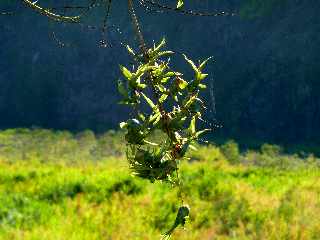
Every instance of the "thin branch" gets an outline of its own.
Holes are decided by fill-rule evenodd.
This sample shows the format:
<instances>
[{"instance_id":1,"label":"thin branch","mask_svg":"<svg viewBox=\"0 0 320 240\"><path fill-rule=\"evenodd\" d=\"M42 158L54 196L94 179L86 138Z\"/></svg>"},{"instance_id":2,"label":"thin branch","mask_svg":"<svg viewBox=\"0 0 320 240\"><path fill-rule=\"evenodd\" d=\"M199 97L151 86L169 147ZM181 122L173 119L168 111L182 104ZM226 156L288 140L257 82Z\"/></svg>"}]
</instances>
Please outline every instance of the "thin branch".
<instances>
[{"instance_id":1,"label":"thin branch","mask_svg":"<svg viewBox=\"0 0 320 240\"><path fill-rule=\"evenodd\" d=\"M29 0L22 0L26 5L43 15L44 15L56 21L62 21L67 22L76 23L80 21L80 16L68 16L60 15L56 13L51 12L49 9L46 9L41 7L35 3L34 3Z\"/></svg>"},{"instance_id":2,"label":"thin branch","mask_svg":"<svg viewBox=\"0 0 320 240\"><path fill-rule=\"evenodd\" d=\"M107 27L108 19L110 14L112 2L112 0L108 0L108 3L106 3L106 8L107 8L105 17L104 17L102 30L102 34L103 38L101 42L101 46L103 47L107 47L108 46L106 37Z\"/></svg>"},{"instance_id":3,"label":"thin branch","mask_svg":"<svg viewBox=\"0 0 320 240\"><path fill-rule=\"evenodd\" d=\"M62 47L62 48L66 47L70 47L75 46L71 43L66 43L61 41L56 35L54 31L52 33L52 37L55 42L57 42L58 46Z\"/></svg>"},{"instance_id":4,"label":"thin branch","mask_svg":"<svg viewBox=\"0 0 320 240\"><path fill-rule=\"evenodd\" d=\"M73 6L69 5L71 6L67 5L69 6L59 6L47 8L50 10L54 10L67 9L72 9L70 10L79 9L83 9L81 10L86 9L88 9L88 6Z\"/></svg>"},{"instance_id":5,"label":"thin branch","mask_svg":"<svg viewBox=\"0 0 320 240\"><path fill-rule=\"evenodd\" d=\"M132 0L128 0L128 7L129 13L131 17L132 22L135 32L135 33L138 38L139 44L141 46L139 46L144 57L147 58L148 58L147 53L147 49L143 35L141 31L139 22L137 17L135 11Z\"/></svg>"},{"instance_id":6,"label":"thin branch","mask_svg":"<svg viewBox=\"0 0 320 240\"><path fill-rule=\"evenodd\" d=\"M13 12L0 12L0 15L13 15L15 13Z\"/></svg>"},{"instance_id":7,"label":"thin branch","mask_svg":"<svg viewBox=\"0 0 320 240\"><path fill-rule=\"evenodd\" d=\"M112 0L108 0L106 14L103 22L103 26L102 31L105 32L107 28L107 22L110 14L112 2Z\"/></svg>"},{"instance_id":8,"label":"thin branch","mask_svg":"<svg viewBox=\"0 0 320 240\"><path fill-rule=\"evenodd\" d=\"M167 11L172 11L186 15L199 16L211 16L209 17L224 16L230 15L232 16L236 14L234 13L228 13L223 11L215 12L199 12L191 10L186 10L174 7L170 7L170 6L158 3L153 0L140 0L140 4L146 6L148 4L153 7Z\"/></svg>"}]
</instances>

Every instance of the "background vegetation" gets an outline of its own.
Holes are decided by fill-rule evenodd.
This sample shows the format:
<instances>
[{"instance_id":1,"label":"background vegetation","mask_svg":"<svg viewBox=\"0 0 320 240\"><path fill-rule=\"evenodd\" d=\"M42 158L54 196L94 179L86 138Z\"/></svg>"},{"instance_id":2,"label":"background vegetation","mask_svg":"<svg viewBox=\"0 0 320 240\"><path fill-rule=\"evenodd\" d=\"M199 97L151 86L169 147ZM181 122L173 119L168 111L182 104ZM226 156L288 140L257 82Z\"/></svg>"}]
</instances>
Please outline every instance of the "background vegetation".
<instances>
[{"instance_id":1,"label":"background vegetation","mask_svg":"<svg viewBox=\"0 0 320 240\"><path fill-rule=\"evenodd\" d=\"M198 145L198 151L187 151L188 160L182 161L179 175L183 183L180 189L165 183L152 183L131 176L124 155L125 149L123 132L105 131L114 127L127 116L127 111L117 106L120 97L116 93L116 82L119 75L117 63L129 64L121 44L134 42L124 1L118 1L112 13L106 39L114 48L102 48L101 17L104 10L95 12L84 24L71 26L48 22L16 2L4 0L0 7L14 12L13 17L1 14L0 31L0 128L11 128L0 132L0 239L158 239L173 223L178 207L177 199L180 195L192 208L187 230L174 231L173 239L320 239L320 159L312 154L263 142L274 142L290 144L317 145L320 139L319 56L319 43L320 24L318 20L319 0L286 1L264 0L188 1L186 8L208 10L216 9L235 13L233 17L210 18L170 15L157 15L140 13L148 43L165 35L172 49L179 53L184 52L193 59L213 54L218 63L208 70L215 77L206 83L210 86L206 99L209 112L205 118L207 123L222 123L223 127L215 133L216 139L223 139L220 145ZM72 130L72 132L47 130L38 127ZM177 60L173 63L185 70L181 61ZM63 4L88 2L67 0ZM223 141L231 136L237 140ZM254 149L248 148L248 143L253 143ZM46 1L49 6L57 1Z\"/></svg>"},{"instance_id":2,"label":"background vegetation","mask_svg":"<svg viewBox=\"0 0 320 240\"><path fill-rule=\"evenodd\" d=\"M242 0L240 1L229 0L225 1L188 1L186 8L209 10L217 9L228 12L236 12L235 17L228 16L216 18L181 16L172 13L154 14L139 13L147 42L160 39L165 35L169 44L168 48L180 52L184 52L192 59L201 59L205 56L213 55L216 62L210 66L209 72L214 78L207 81L213 94L207 94L207 104L211 110L205 118L210 122L217 121L224 126L214 135L223 138L236 138L239 143L253 141L302 144L319 142L320 134L319 61L319 43L320 26L318 15L320 4L317 0L283 1ZM116 90L116 82L119 76L118 63L126 64L127 55L120 42L128 43L134 45L125 1L120 1L113 5L110 24L120 28L122 35L111 26L106 37L114 48L100 48L98 43L102 38L100 29L90 30L84 25L88 24L100 27L102 12L97 11L83 26L52 23L23 6L12 1L1 1L1 8L17 11L15 16L1 16L0 27L1 34L0 39L1 48L0 55L0 128L38 126L46 128L63 129L78 131L89 129L100 132L113 128L127 116L127 112L116 104L120 99ZM183 70L188 68L182 61L177 60L177 66ZM64 43L67 47L62 47L55 38ZM55 1L46 1L49 6ZM75 2L70 0L62 3L70 3Z\"/></svg>"},{"instance_id":3,"label":"background vegetation","mask_svg":"<svg viewBox=\"0 0 320 240\"><path fill-rule=\"evenodd\" d=\"M0 239L78 239L160 239L160 234L167 230L174 220L178 206L177 199L178 190L165 183L152 183L130 176L123 151L123 133L111 131L97 136L92 131L86 131L75 134L65 131L52 131L40 129L9 129L0 133ZM222 146L208 145L198 147L200 151L187 153L191 160L182 162L181 173L183 184L181 192L186 200L192 207L191 216L185 230L179 229L173 234L172 239L319 239L320 235L320 159L310 155L287 155L279 146L264 144L259 151L240 151L236 142L230 141Z\"/></svg>"}]
</instances>

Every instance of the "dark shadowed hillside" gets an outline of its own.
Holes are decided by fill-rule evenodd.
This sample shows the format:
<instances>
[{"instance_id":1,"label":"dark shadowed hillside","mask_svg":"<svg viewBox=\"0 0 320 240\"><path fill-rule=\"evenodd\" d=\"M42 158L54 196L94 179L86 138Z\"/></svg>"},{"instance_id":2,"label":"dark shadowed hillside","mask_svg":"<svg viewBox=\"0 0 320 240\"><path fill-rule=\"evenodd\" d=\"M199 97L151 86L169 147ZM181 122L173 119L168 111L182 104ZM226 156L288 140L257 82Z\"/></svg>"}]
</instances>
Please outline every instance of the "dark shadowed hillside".
<instances>
[{"instance_id":1,"label":"dark shadowed hillside","mask_svg":"<svg viewBox=\"0 0 320 240\"><path fill-rule=\"evenodd\" d=\"M319 16L320 4L319 0L288 0L263 2L256 0L228 1L195 1L191 8L204 9L218 9L237 12L237 16L211 17L200 17L180 16L171 13L159 14L149 14L139 11L143 26L143 30L149 43L166 35L169 48L179 52L184 52L194 59L201 59L212 55L216 61L208 68L212 77L207 106L211 110L206 118L211 122L215 117L223 126L218 135L228 137L297 143L314 141L320 137L320 79L320 20ZM127 64L127 55L120 42L134 44L124 2L120 2L113 10L110 24L115 24L123 32L110 31L107 36L113 48L97 47L102 33L79 26L53 23L20 5L15 16L0 16L0 124L0 128L27 126L34 125L49 128L65 128L75 130L90 128L99 132L117 126L118 121L125 118L126 110L116 103L119 99L116 89L116 81L119 74L118 63ZM60 41L72 46L62 48L52 37L52 31ZM86 21L96 24L100 23L98 19L100 12ZM210 93L214 90L216 115L212 110L213 100ZM184 66L183 58L175 60L179 65ZM15 9L15 4L8 4L5 6Z\"/></svg>"}]
</instances>

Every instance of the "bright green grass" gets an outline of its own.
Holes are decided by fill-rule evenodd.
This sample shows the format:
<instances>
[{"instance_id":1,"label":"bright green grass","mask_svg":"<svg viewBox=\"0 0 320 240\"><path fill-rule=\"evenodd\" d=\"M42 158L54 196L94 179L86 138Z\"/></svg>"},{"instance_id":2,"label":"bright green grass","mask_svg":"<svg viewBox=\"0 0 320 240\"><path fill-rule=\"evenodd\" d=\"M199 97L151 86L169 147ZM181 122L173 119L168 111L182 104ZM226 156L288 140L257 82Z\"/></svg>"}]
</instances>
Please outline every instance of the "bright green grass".
<instances>
[{"instance_id":1,"label":"bright green grass","mask_svg":"<svg viewBox=\"0 0 320 240\"><path fill-rule=\"evenodd\" d=\"M123 148L113 138L105 137L97 139L90 134L75 137L70 135L55 136L60 133L47 133L50 138L34 132L21 134L0 132L2 147L0 151L0 239L43 240L62 240L99 239L103 240L160 239L162 233L169 229L174 220L176 212L181 203L178 197L178 190L165 183L151 183L131 176L124 157L114 150ZM262 153L250 152L239 155L239 163L232 165L228 163L227 152L236 153L236 151L224 148L225 156L216 146L199 147L199 152L190 153L192 162L182 162L180 176L183 183L180 190L184 200L191 208L191 217L185 229L179 228L174 232L172 239L200 240L213 239L320 239L320 175L319 160L311 156L305 159L300 159L296 156L282 155L275 151L271 151L270 147ZM108 141L113 147L103 154ZM14 148L12 143L21 145Z\"/></svg>"},{"instance_id":2,"label":"bright green grass","mask_svg":"<svg viewBox=\"0 0 320 240\"><path fill-rule=\"evenodd\" d=\"M95 165L73 165L75 166L32 164L19 162L14 164L2 163L0 174L0 239L160 239L160 234L167 230L174 220L176 210L179 206L177 191L166 184L154 184L131 177L127 170L121 165L122 160L110 159L110 163L107 162ZM183 181L182 191L185 201L192 207L191 218L185 230L181 229L175 232L173 239L320 239L320 170L311 168L287 171L230 166L222 163L193 163L183 165L181 174Z\"/></svg>"}]
</instances>

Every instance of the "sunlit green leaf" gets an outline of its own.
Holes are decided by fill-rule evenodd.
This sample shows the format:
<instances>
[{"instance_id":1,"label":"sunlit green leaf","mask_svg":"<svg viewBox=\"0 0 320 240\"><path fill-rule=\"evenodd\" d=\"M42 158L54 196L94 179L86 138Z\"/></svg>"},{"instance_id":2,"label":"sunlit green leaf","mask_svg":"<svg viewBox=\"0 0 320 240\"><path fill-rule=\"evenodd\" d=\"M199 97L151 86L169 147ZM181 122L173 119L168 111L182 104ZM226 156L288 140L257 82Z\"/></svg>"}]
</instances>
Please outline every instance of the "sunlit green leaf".
<instances>
[{"instance_id":1,"label":"sunlit green leaf","mask_svg":"<svg viewBox=\"0 0 320 240\"><path fill-rule=\"evenodd\" d=\"M119 124L121 129L126 128L127 124L126 122L120 122L120 124Z\"/></svg>"},{"instance_id":2,"label":"sunlit green leaf","mask_svg":"<svg viewBox=\"0 0 320 240\"><path fill-rule=\"evenodd\" d=\"M175 53L172 51L162 51L164 52L160 52L155 56L158 58L168 55L171 55Z\"/></svg>"},{"instance_id":3,"label":"sunlit green leaf","mask_svg":"<svg viewBox=\"0 0 320 240\"><path fill-rule=\"evenodd\" d=\"M162 94L162 95L159 100L160 103L162 103L167 99L168 95L166 94Z\"/></svg>"},{"instance_id":4,"label":"sunlit green leaf","mask_svg":"<svg viewBox=\"0 0 320 240\"><path fill-rule=\"evenodd\" d=\"M153 125L156 125L161 119L161 114L158 114L157 117L153 123Z\"/></svg>"},{"instance_id":5,"label":"sunlit green leaf","mask_svg":"<svg viewBox=\"0 0 320 240\"><path fill-rule=\"evenodd\" d=\"M212 59L212 57L210 57L208 58L202 62L199 66L199 70L202 71L205 66L206 65L208 61Z\"/></svg>"},{"instance_id":6,"label":"sunlit green leaf","mask_svg":"<svg viewBox=\"0 0 320 240\"><path fill-rule=\"evenodd\" d=\"M206 89L208 87L204 84L200 84L197 86L201 89Z\"/></svg>"},{"instance_id":7,"label":"sunlit green leaf","mask_svg":"<svg viewBox=\"0 0 320 240\"><path fill-rule=\"evenodd\" d=\"M195 146L190 144L189 147L191 150L197 151L198 150Z\"/></svg>"},{"instance_id":8,"label":"sunlit green leaf","mask_svg":"<svg viewBox=\"0 0 320 240\"><path fill-rule=\"evenodd\" d=\"M184 1L182 0L178 0L176 8L179 9L181 9L183 6L184 5Z\"/></svg>"},{"instance_id":9,"label":"sunlit green leaf","mask_svg":"<svg viewBox=\"0 0 320 240\"><path fill-rule=\"evenodd\" d=\"M121 80L118 80L118 90L121 95L126 98L128 98L128 91Z\"/></svg>"},{"instance_id":10,"label":"sunlit green leaf","mask_svg":"<svg viewBox=\"0 0 320 240\"><path fill-rule=\"evenodd\" d=\"M129 45L126 46L126 47L128 51L131 55L135 57L136 55L132 49L131 49Z\"/></svg>"},{"instance_id":11,"label":"sunlit green leaf","mask_svg":"<svg viewBox=\"0 0 320 240\"><path fill-rule=\"evenodd\" d=\"M164 45L165 47L166 42L165 38L163 38L159 45L155 47L154 48L155 53L156 52L160 50Z\"/></svg>"},{"instance_id":12,"label":"sunlit green leaf","mask_svg":"<svg viewBox=\"0 0 320 240\"><path fill-rule=\"evenodd\" d=\"M160 82L165 84L166 83L170 80L170 77L165 77L160 79L162 80Z\"/></svg>"},{"instance_id":13,"label":"sunlit green leaf","mask_svg":"<svg viewBox=\"0 0 320 240\"><path fill-rule=\"evenodd\" d=\"M193 96L192 96L188 99L186 101L184 105L185 108L189 108L191 105L192 104L195 102L197 97L195 95Z\"/></svg>"},{"instance_id":14,"label":"sunlit green leaf","mask_svg":"<svg viewBox=\"0 0 320 240\"><path fill-rule=\"evenodd\" d=\"M197 80L201 81L205 79L208 75L209 74L205 74L199 73L201 74L197 75Z\"/></svg>"},{"instance_id":15,"label":"sunlit green leaf","mask_svg":"<svg viewBox=\"0 0 320 240\"><path fill-rule=\"evenodd\" d=\"M171 72L167 72L164 76L165 77L169 77L178 76L179 74L175 72L169 71Z\"/></svg>"},{"instance_id":16,"label":"sunlit green leaf","mask_svg":"<svg viewBox=\"0 0 320 240\"><path fill-rule=\"evenodd\" d=\"M145 84L139 84L136 86L140 89L143 89L147 87L147 85Z\"/></svg>"},{"instance_id":17,"label":"sunlit green leaf","mask_svg":"<svg viewBox=\"0 0 320 240\"><path fill-rule=\"evenodd\" d=\"M185 89L188 85L188 82L187 82L181 78L179 76L177 79L178 85L181 90Z\"/></svg>"},{"instance_id":18,"label":"sunlit green leaf","mask_svg":"<svg viewBox=\"0 0 320 240\"><path fill-rule=\"evenodd\" d=\"M120 69L125 78L129 80L132 78L132 73L125 67L121 65L120 64Z\"/></svg>"},{"instance_id":19,"label":"sunlit green leaf","mask_svg":"<svg viewBox=\"0 0 320 240\"><path fill-rule=\"evenodd\" d=\"M139 113L138 116L142 121L145 121L145 116L141 113Z\"/></svg>"},{"instance_id":20,"label":"sunlit green leaf","mask_svg":"<svg viewBox=\"0 0 320 240\"><path fill-rule=\"evenodd\" d=\"M151 99L147 97L143 92L142 95L145 99L148 104L152 109L156 109L156 106Z\"/></svg>"},{"instance_id":21,"label":"sunlit green leaf","mask_svg":"<svg viewBox=\"0 0 320 240\"><path fill-rule=\"evenodd\" d=\"M206 129L196 132L195 137L197 138L201 135L207 132L212 131L212 129Z\"/></svg>"},{"instance_id":22,"label":"sunlit green leaf","mask_svg":"<svg viewBox=\"0 0 320 240\"><path fill-rule=\"evenodd\" d=\"M160 112L158 112L154 114L149 117L149 122L152 123L160 116Z\"/></svg>"},{"instance_id":23,"label":"sunlit green leaf","mask_svg":"<svg viewBox=\"0 0 320 240\"><path fill-rule=\"evenodd\" d=\"M190 123L189 128L189 130L192 135L196 133L196 118L197 117L193 116Z\"/></svg>"},{"instance_id":24,"label":"sunlit green leaf","mask_svg":"<svg viewBox=\"0 0 320 240\"><path fill-rule=\"evenodd\" d=\"M183 55L185 59L196 73L200 72L199 71L198 69L192 60L190 60L184 53Z\"/></svg>"},{"instance_id":25,"label":"sunlit green leaf","mask_svg":"<svg viewBox=\"0 0 320 240\"><path fill-rule=\"evenodd\" d=\"M155 143L145 140L144 141L144 142L152 146L159 146L159 144Z\"/></svg>"}]
</instances>

